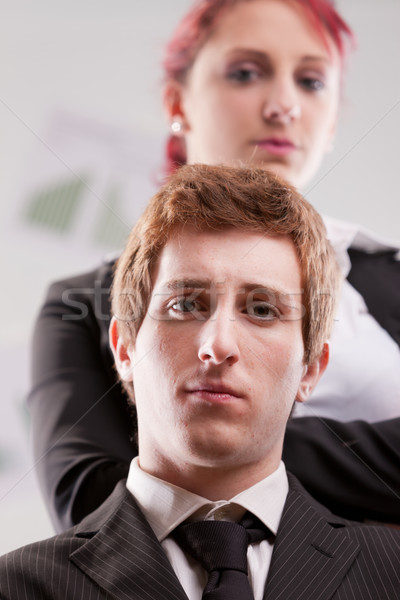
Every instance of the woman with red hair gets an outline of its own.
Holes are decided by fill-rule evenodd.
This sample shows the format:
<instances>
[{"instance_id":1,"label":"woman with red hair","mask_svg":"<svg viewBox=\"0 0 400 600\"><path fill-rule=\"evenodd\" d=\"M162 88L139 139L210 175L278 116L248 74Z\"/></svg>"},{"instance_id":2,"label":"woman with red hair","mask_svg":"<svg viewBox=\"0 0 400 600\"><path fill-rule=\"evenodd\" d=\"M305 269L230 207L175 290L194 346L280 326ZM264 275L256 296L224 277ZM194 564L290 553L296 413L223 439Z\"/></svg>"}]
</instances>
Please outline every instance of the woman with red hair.
<instances>
[{"instance_id":1,"label":"woman with red hair","mask_svg":"<svg viewBox=\"0 0 400 600\"><path fill-rule=\"evenodd\" d=\"M163 63L165 78L164 98L167 112L171 118L172 132L167 148L167 171L171 172L177 165L187 162L213 162L239 161L264 164L281 164L278 170L296 185L301 188L315 173L334 136L342 75L346 56L354 41L353 33L328 0L291 0L271 2L240 0L202 0L181 21L167 47ZM263 129L259 119L271 124L269 133L275 133L274 124L287 120L287 131L291 131L290 123L295 122L309 137L308 147L303 149L301 162L295 151L278 153L279 148L262 148L260 136ZM239 147L240 142L253 132L251 125L256 129L254 145L247 148ZM195 94L197 99L196 114L192 109ZM319 129L319 145L315 136ZM277 132L285 129L276 125Z\"/></svg>"},{"instance_id":2,"label":"woman with red hair","mask_svg":"<svg viewBox=\"0 0 400 600\"><path fill-rule=\"evenodd\" d=\"M354 36L329 0L199 0L182 20L167 48L165 59L164 103L172 131L167 144L167 174L183 163L254 165L269 169L301 188L312 178L332 143L335 133L345 58ZM399 519L398 500L400 443L391 441L391 422L377 425L339 423L328 419L376 421L400 417L399 288L400 264L393 259L398 248L384 244L348 225L326 219L327 228L343 270L344 282L338 318L331 343L331 363L302 415L311 417L295 420L289 425L285 455L286 464L324 503L339 513L356 518ZM105 499L119 479L125 477L136 448L129 435L131 427L124 398L115 374L108 344L109 300L105 292L99 297L92 292L100 286L106 291L111 284L113 263L106 263L94 272L54 284L39 317L34 336L33 385L30 398L36 459L43 492L49 500L52 517L59 530L77 522ZM313 415L329 417L325 423Z\"/></svg>"}]
</instances>

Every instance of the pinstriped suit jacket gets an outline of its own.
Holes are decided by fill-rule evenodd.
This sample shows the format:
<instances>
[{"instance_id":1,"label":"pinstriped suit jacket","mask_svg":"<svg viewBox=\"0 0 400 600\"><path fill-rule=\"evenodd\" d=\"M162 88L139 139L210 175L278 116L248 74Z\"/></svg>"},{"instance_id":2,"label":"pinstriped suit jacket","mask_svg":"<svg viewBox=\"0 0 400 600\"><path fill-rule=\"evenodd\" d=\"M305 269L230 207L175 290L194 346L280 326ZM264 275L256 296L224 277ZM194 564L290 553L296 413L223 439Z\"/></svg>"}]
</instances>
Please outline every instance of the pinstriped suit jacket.
<instances>
[{"instance_id":1,"label":"pinstriped suit jacket","mask_svg":"<svg viewBox=\"0 0 400 600\"><path fill-rule=\"evenodd\" d=\"M8 600L188 600L152 530L125 487L124 481L119 483L109 499L96 511L74 528L53 538L17 550L0 558L0 599ZM275 544L264 596L264 600L400 600L400 532L386 528L365 526L336 517L311 498L294 477L289 476L290 489Z\"/></svg>"}]
</instances>

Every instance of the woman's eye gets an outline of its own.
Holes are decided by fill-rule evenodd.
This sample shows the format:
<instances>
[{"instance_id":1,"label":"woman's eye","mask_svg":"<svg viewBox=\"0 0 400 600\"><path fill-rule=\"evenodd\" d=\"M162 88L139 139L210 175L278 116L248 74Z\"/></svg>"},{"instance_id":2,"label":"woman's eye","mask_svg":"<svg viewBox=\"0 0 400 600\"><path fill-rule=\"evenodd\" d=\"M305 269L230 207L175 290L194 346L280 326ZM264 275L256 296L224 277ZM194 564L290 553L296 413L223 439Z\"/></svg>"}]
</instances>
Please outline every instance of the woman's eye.
<instances>
[{"instance_id":1,"label":"woman's eye","mask_svg":"<svg viewBox=\"0 0 400 600\"><path fill-rule=\"evenodd\" d=\"M267 303L263 302L259 302L248 306L247 311L249 315L257 319L266 321L270 321L279 318L279 313L277 309L271 305Z\"/></svg>"},{"instance_id":2,"label":"woman's eye","mask_svg":"<svg viewBox=\"0 0 400 600\"><path fill-rule=\"evenodd\" d=\"M230 70L227 74L227 78L232 81L240 83L248 83L257 80L260 76L259 70L254 67L241 66Z\"/></svg>"},{"instance_id":3,"label":"woman's eye","mask_svg":"<svg viewBox=\"0 0 400 600\"><path fill-rule=\"evenodd\" d=\"M300 78L299 82L302 87L308 91L313 91L317 92L323 90L325 87L325 82L319 78L315 77L302 77L304 78Z\"/></svg>"}]
</instances>

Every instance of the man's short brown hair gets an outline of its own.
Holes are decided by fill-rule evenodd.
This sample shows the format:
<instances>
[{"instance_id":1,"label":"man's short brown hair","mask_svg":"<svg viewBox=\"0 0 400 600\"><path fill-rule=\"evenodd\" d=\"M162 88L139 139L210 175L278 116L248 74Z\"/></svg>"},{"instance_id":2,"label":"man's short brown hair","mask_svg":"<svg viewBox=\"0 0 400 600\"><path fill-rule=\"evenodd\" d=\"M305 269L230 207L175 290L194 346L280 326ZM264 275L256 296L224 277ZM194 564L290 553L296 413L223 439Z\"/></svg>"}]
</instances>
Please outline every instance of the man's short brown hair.
<instances>
[{"instance_id":1,"label":"man's short brown hair","mask_svg":"<svg viewBox=\"0 0 400 600\"><path fill-rule=\"evenodd\" d=\"M237 168L197 164L182 166L153 197L132 231L125 249L117 263L112 293L112 310L118 321L118 331L127 345L134 340L146 313L152 290L152 274L154 266L163 248L175 232L186 225L193 226L200 231L211 229L216 230L237 229L277 236L287 236L293 241L300 263L303 291L303 315L302 331L305 350L303 363L310 364L320 355L331 330L336 303L339 275L334 253L327 239L325 227L319 214L293 187L268 171L257 168Z\"/></svg>"}]
</instances>

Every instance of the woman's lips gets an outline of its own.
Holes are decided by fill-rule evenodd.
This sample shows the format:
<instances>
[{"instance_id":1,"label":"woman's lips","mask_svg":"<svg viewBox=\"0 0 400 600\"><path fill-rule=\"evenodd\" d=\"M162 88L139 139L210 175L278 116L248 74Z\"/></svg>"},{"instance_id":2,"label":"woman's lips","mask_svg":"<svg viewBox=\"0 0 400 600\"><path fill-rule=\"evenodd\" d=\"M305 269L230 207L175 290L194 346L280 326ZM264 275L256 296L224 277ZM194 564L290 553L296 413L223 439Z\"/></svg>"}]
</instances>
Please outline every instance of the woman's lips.
<instances>
[{"instance_id":1,"label":"woman's lips","mask_svg":"<svg viewBox=\"0 0 400 600\"><path fill-rule=\"evenodd\" d=\"M297 146L293 142L288 139L280 138L268 138L266 139L253 141L254 145L266 151L271 154L278 156L285 156L297 150Z\"/></svg>"}]
</instances>

